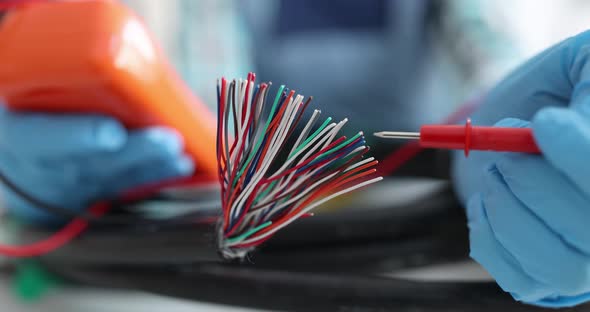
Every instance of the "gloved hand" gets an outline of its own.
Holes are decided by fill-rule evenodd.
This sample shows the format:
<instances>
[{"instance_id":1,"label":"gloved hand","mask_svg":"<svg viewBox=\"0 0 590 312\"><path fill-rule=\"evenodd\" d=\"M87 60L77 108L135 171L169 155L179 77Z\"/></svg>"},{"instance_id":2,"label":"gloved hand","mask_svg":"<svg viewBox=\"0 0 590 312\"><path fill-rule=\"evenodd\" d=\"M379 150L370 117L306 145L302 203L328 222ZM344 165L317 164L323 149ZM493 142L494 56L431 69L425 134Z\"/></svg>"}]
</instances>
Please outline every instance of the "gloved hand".
<instances>
[{"instance_id":1,"label":"gloved hand","mask_svg":"<svg viewBox=\"0 0 590 312\"><path fill-rule=\"evenodd\" d=\"M70 209L80 211L87 207L92 201L117 196L119 192L145 183L156 182L160 180L190 175L194 168L192 160L183 154L183 143L180 136L173 130L157 127L128 132L116 121L106 117L90 115L50 115L31 113L16 113L0 108L0 170L18 186L37 198L51 204ZM6 208L16 215L26 220L36 222L49 222L60 221L56 216L50 215L37 208L4 187L2 191Z\"/></svg>"},{"instance_id":2,"label":"gloved hand","mask_svg":"<svg viewBox=\"0 0 590 312\"><path fill-rule=\"evenodd\" d=\"M459 195L467 204L467 214L469 223L471 256L493 276L501 287L517 300L543 306L569 306L590 300L590 173L589 159L590 155L590 32L585 32L555 45L518 68L490 92L473 118L474 124L516 127L532 127L534 136L542 152L542 156L508 153L474 152L467 159L460 153L455 154L454 178ZM507 117L515 117L520 119L502 119Z\"/></svg>"}]
</instances>

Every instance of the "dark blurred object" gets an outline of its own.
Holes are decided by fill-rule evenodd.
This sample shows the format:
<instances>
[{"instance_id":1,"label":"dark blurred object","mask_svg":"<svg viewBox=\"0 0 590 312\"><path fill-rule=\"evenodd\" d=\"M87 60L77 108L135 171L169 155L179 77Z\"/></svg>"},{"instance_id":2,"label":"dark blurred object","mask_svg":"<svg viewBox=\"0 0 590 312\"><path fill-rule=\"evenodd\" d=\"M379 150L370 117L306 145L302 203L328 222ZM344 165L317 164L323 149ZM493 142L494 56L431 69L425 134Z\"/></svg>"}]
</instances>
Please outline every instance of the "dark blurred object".
<instances>
[{"instance_id":1,"label":"dark blurred object","mask_svg":"<svg viewBox=\"0 0 590 312\"><path fill-rule=\"evenodd\" d=\"M103 287L139 290L186 299L276 310L324 311L328 310L351 311L540 311L544 309L518 303L492 282L433 282L381 277L383 273L401 269L466 259L468 251L467 234L462 208L456 202L450 188L446 187L435 192L426 192L411 204L404 207L394 207L377 213L369 207L359 207L354 211L320 214L296 223L280 233L245 263L219 263L199 261L198 248L191 226L149 233L123 228L107 232L94 231L62 249L40 259L48 269L72 281ZM590 311L586 305L564 311ZM405 211L405 217L400 217L401 210Z\"/></svg>"},{"instance_id":2,"label":"dark blurred object","mask_svg":"<svg viewBox=\"0 0 590 312\"><path fill-rule=\"evenodd\" d=\"M297 34L299 33L332 30L342 30L355 31L372 30L383 31L387 21L387 0L368 0L364 1L348 0L342 0L337 2L306 0L297 1L281 0L279 6L280 16L277 29L279 35ZM306 18L292 18L301 16Z\"/></svg>"}]
</instances>

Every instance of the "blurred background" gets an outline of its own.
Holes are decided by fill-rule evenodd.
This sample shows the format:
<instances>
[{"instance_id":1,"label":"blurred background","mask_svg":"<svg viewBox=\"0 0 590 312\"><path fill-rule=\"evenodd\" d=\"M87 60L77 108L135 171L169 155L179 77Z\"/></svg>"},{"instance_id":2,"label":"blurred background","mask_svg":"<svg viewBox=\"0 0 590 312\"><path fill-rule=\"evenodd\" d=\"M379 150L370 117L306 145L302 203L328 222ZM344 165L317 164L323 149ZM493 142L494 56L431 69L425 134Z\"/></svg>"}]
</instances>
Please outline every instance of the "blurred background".
<instances>
[{"instance_id":1,"label":"blurred background","mask_svg":"<svg viewBox=\"0 0 590 312\"><path fill-rule=\"evenodd\" d=\"M527 58L568 36L587 29L589 22L583 13L590 3L580 0L520 0L516 1L464 0L443 1L437 0L404 1L372 0L361 2L352 0L334 1L212 0L187 1L123 0L145 19L182 76L213 110L216 105L214 83L222 75L229 78L245 77L248 71L256 71L259 80L285 84L308 96L313 95L318 106L338 118L353 116L353 128L369 131L394 126L402 130L412 130L422 123L440 121L466 99L484 91L509 70Z\"/></svg>"},{"instance_id":2,"label":"blurred background","mask_svg":"<svg viewBox=\"0 0 590 312\"><path fill-rule=\"evenodd\" d=\"M464 101L483 92L515 66L547 47L569 36L590 28L590 20L586 17L590 2L582 0L391 0L340 1L296 0L123 0L143 18L180 74L211 109L215 109L215 80L223 75L229 78L245 77L248 71L256 72L259 80L289 85L304 95L313 95L318 106L336 118L353 117L351 129L380 130L387 129L414 130L423 123L440 121ZM78 288L57 288L39 301L24 304L15 295L15 279L0 279L0 304L2 311L158 311L165 308L171 311L232 310L226 307L183 301L131 292ZM446 267L424 271L431 275L486 275L476 268L466 273L459 268Z\"/></svg>"}]
</instances>

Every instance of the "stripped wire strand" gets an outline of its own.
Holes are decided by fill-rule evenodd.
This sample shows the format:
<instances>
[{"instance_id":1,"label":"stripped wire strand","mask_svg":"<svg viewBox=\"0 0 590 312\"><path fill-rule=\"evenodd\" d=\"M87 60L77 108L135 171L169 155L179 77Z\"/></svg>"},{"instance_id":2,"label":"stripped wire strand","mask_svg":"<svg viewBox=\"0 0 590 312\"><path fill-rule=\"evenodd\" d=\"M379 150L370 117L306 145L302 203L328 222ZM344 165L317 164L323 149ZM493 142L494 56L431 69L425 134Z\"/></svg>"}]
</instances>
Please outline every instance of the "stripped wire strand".
<instances>
[{"instance_id":1,"label":"stripped wire strand","mask_svg":"<svg viewBox=\"0 0 590 312\"><path fill-rule=\"evenodd\" d=\"M217 158L223 215L219 229L219 247L223 256L229 259L242 258L250 251L271 237L278 231L298 219L311 216L311 210L334 198L381 180L376 174L377 161L373 158L364 158L368 149L362 131L350 138L338 135L348 119L335 123L330 116L319 124L321 111L315 109L306 122L300 125L311 100L281 85L273 98L270 94L271 83L255 84L256 76L251 72L245 80L240 79L229 82L224 78L219 79L217 88L218 102Z\"/></svg>"},{"instance_id":2,"label":"stripped wire strand","mask_svg":"<svg viewBox=\"0 0 590 312\"><path fill-rule=\"evenodd\" d=\"M37 242L23 245L10 245L0 243L0 255L19 258L40 256L53 251L67 244L85 231L88 226L87 215L79 212L79 216L71 221L61 229L48 237ZM118 200L123 202L134 201L148 197L167 187L182 187L198 185L204 183L208 185L209 181L203 181L194 178L166 181L152 185L142 186L127 192ZM389 175L394 172L422 150L419 144L411 142L387 156L378 169L380 174ZM234 244L233 248L243 250L257 246L269 239L272 235L263 236L259 235L252 235L271 225L267 222L249 229L239 236L234 237L234 241L226 239L225 243ZM37 199L20 189L0 172L0 179L5 186L21 196L28 202L48 212L55 213L56 208ZM445 123L456 123L468 116L478 107L480 98L463 105L446 119ZM87 209L91 216L100 217L112 206L101 202ZM228 156L229 153L229 136L225 135L222 149ZM373 161L372 157L347 168L348 171ZM222 121L228 121L229 109L219 116L226 114ZM228 133L228 123L226 122L222 133ZM261 115L261 107L257 107L256 116ZM309 212L301 214L299 218L310 216ZM224 166L226 162L221 160L220 167ZM307 137L309 130L305 134L301 133L302 137ZM324 183L315 178L314 183ZM63 211L70 211L66 208L59 208ZM219 97L221 89L217 88ZM249 237L253 240L246 241ZM230 89L229 93L234 92Z\"/></svg>"}]
</instances>

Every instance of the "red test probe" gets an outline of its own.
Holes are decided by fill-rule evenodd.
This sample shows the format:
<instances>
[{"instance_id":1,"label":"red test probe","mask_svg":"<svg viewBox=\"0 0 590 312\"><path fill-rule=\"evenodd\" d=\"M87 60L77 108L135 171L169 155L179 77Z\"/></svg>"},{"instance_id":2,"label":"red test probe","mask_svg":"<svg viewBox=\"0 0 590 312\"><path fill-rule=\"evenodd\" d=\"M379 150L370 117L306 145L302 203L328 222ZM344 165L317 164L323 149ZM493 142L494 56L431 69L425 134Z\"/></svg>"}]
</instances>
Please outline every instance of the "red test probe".
<instances>
[{"instance_id":1,"label":"red test probe","mask_svg":"<svg viewBox=\"0 0 590 312\"><path fill-rule=\"evenodd\" d=\"M411 139L418 140L421 147L428 148L451 149L463 149L467 157L470 150L481 150L505 152L536 153L541 153L535 142L530 128L512 128L500 127L472 126L470 118L464 126L458 125L425 125L420 128L420 132L396 132L386 131L373 134L378 137L392 139Z\"/></svg>"}]
</instances>

